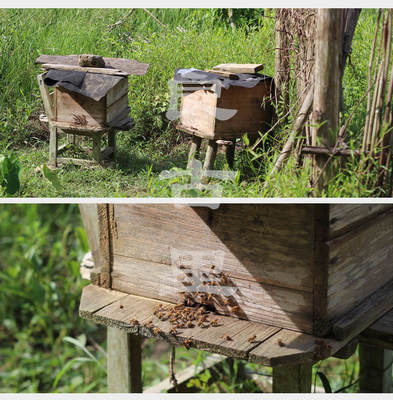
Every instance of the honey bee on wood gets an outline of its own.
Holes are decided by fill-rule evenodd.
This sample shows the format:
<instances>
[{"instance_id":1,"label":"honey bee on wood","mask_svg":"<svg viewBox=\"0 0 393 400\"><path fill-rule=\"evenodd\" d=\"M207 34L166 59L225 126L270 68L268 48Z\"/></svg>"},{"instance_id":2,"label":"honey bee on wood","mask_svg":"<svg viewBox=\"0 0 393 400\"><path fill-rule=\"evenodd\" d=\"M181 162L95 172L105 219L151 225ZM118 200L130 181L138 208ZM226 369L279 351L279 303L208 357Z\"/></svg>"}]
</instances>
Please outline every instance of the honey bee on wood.
<instances>
[{"instance_id":1,"label":"honey bee on wood","mask_svg":"<svg viewBox=\"0 0 393 400\"><path fill-rule=\"evenodd\" d=\"M187 350L190 349L190 348L192 344L192 340L188 339L184 341L183 344L186 348Z\"/></svg>"},{"instance_id":2,"label":"honey bee on wood","mask_svg":"<svg viewBox=\"0 0 393 400\"><path fill-rule=\"evenodd\" d=\"M207 299L209 302L213 301L214 297L214 295L210 293L209 295L208 293Z\"/></svg>"},{"instance_id":3,"label":"honey bee on wood","mask_svg":"<svg viewBox=\"0 0 393 400\"><path fill-rule=\"evenodd\" d=\"M131 318L130 323L134 325L139 325L139 324L138 320L134 319L132 319Z\"/></svg>"},{"instance_id":4,"label":"honey bee on wood","mask_svg":"<svg viewBox=\"0 0 393 400\"><path fill-rule=\"evenodd\" d=\"M216 317L215 319L211 320L210 324L212 324L210 325L215 327L218 326L218 321Z\"/></svg>"},{"instance_id":5,"label":"honey bee on wood","mask_svg":"<svg viewBox=\"0 0 393 400\"><path fill-rule=\"evenodd\" d=\"M174 327L173 326L170 330L170 334L175 335L177 334L177 329Z\"/></svg>"},{"instance_id":6,"label":"honey bee on wood","mask_svg":"<svg viewBox=\"0 0 393 400\"><path fill-rule=\"evenodd\" d=\"M248 342L251 343L256 339L256 335L253 335L248 338Z\"/></svg>"},{"instance_id":7,"label":"honey bee on wood","mask_svg":"<svg viewBox=\"0 0 393 400\"><path fill-rule=\"evenodd\" d=\"M125 308L124 307L121 303L119 307L121 308L119 309L121 309Z\"/></svg>"},{"instance_id":8,"label":"honey bee on wood","mask_svg":"<svg viewBox=\"0 0 393 400\"><path fill-rule=\"evenodd\" d=\"M213 266L212 264L210 267L211 270L214 270L215 268L214 264Z\"/></svg>"},{"instance_id":9,"label":"honey bee on wood","mask_svg":"<svg viewBox=\"0 0 393 400\"><path fill-rule=\"evenodd\" d=\"M231 307L231 312L234 312L235 313L240 311L240 307L238 306L235 306Z\"/></svg>"},{"instance_id":10,"label":"honey bee on wood","mask_svg":"<svg viewBox=\"0 0 393 400\"><path fill-rule=\"evenodd\" d=\"M203 277L207 278L208 276L204 271L202 274Z\"/></svg>"},{"instance_id":11,"label":"honey bee on wood","mask_svg":"<svg viewBox=\"0 0 393 400\"><path fill-rule=\"evenodd\" d=\"M158 327L154 327L153 332L158 335L159 333L160 335L161 331Z\"/></svg>"},{"instance_id":12,"label":"honey bee on wood","mask_svg":"<svg viewBox=\"0 0 393 400\"><path fill-rule=\"evenodd\" d=\"M225 334L221 336L221 338L227 341L232 341L232 338L227 334Z\"/></svg>"},{"instance_id":13,"label":"honey bee on wood","mask_svg":"<svg viewBox=\"0 0 393 400\"><path fill-rule=\"evenodd\" d=\"M285 347L285 343L280 339L277 339L277 344L281 347Z\"/></svg>"},{"instance_id":14,"label":"honey bee on wood","mask_svg":"<svg viewBox=\"0 0 393 400\"><path fill-rule=\"evenodd\" d=\"M225 305L230 305L231 304L231 300L228 298L226 298L224 302Z\"/></svg>"},{"instance_id":15,"label":"honey bee on wood","mask_svg":"<svg viewBox=\"0 0 393 400\"><path fill-rule=\"evenodd\" d=\"M193 328L194 326L194 325L191 321L187 321L186 325L188 329L189 328Z\"/></svg>"},{"instance_id":16,"label":"honey bee on wood","mask_svg":"<svg viewBox=\"0 0 393 400\"><path fill-rule=\"evenodd\" d=\"M152 320L150 320L146 322L145 325L145 326L149 327L149 326L153 325L153 324Z\"/></svg>"},{"instance_id":17,"label":"honey bee on wood","mask_svg":"<svg viewBox=\"0 0 393 400\"><path fill-rule=\"evenodd\" d=\"M187 268L183 265L181 265L180 264L179 269L183 269L182 270Z\"/></svg>"}]
</instances>

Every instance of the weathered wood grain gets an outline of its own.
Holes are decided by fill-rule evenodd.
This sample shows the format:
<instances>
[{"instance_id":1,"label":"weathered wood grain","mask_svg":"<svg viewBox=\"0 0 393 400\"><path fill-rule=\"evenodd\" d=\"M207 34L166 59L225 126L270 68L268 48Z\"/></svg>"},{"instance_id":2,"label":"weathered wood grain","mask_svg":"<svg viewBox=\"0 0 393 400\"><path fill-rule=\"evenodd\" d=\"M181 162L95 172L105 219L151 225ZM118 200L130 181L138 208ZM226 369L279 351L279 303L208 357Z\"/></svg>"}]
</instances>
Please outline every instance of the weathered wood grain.
<instances>
[{"instance_id":1,"label":"weathered wood grain","mask_svg":"<svg viewBox=\"0 0 393 400\"><path fill-rule=\"evenodd\" d=\"M141 63L135 60L126 59L120 58L108 58L104 57L105 64L106 68L113 68L121 70L129 73L135 75L144 75L147 71L149 64ZM41 55L36 59L35 63L40 64L50 63L51 64L63 64L75 66L79 65L79 55L55 56L57 55Z\"/></svg>"},{"instance_id":2,"label":"weathered wood grain","mask_svg":"<svg viewBox=\"0 0 393 400\"><path fill-rule=\"evenodd\" d=\"M380 347L388 349L393 350L393 309L385 314L378 320L364 331L361 335L361 339L364 340L370 344L374 344Z\"/></svg>"},{"instance_id":3,"label":"weathered wood grain","mask_svg":"<svg viewBox=\"0 0 393 400\"><path fill-rule=\"evenodd\" d=\"M332 239L348 232L376 217L379 214L393 208L393 205L389 204L344 204L334 203L329 205L330 211L330 227L329 238Z\"/></svg>"},{"instance_id":4,"label":"weathered wood grain","mask_svg":"<svg viewBox=\"0 0 393 400\"><path fill-rule=\"evenodd\" d=\"M224 71L235 73L247 73L254 74L259 71L263 69L263 64L244 64L229 63L225 64L220 64L213 67L213 70Z\"/></svg>"},{"instance_id":5,"label":"weathered wood grain","mask_svg":"<svg viewBox=\"0 0 393 400\"><path fill-rule=\"evenodd\" d=\"M142 385L142 337L133 335L116 328L107 327L107 371L108 393L142 393L143 390Z\"/></svg>"},{"instance_id":6,"label":"weathered wood grain","mask_svg":"<svg viewBox=\"0 0 393 400\"><path fill-rule=\"evenodd\" d=\"M345 234L327 243L329 247L328 315L330 319L344 315L393 278L393 248L392 244L393 232L393 215L392 211L387 211Z\"/></svg>"},{"instance_id":7,"label":"weathered wood grain","mask_svg":"<svg viewBox=\"0 0 393 400\"><path fill-rule=\"evenodd\" d=\"M79 71L91 73L110 75L123 76L127 76L130 74L129 73L121 71L121 70L105 68L84 67L78 66L73 66L61 64L50 64L46 63L42 65L42 69L43 68L47 70L51 69L71 71Z\"/></svg>"},{"instance_id":8,"label":"weathered wood grain","mask_svg":"<svg viewBox=\"0 0 393 400\"><path fill-rule=\"evenodd\" d=\"M108 92L106 96L106 106L108 107L114 103L125 95L128 94L128 80L127 78L123 78L111 89Z\"/></svg>"},{"instance_id":9,"label":"weathered wood grain","mask_svg":"<svg viewBox=\"0 0 393 400\"><path fill-rule=\"evenodd\" d=\"M333 330L334 336L338 339L342 339L347 337L350 335L359 334L365 330L369 326L380 318L392 308L393 300L393 279L391 281L381 288L380 288L370 296L366 297L365 300L358 305L339 319L333 322Z\"/></svg>"}]
</instances>

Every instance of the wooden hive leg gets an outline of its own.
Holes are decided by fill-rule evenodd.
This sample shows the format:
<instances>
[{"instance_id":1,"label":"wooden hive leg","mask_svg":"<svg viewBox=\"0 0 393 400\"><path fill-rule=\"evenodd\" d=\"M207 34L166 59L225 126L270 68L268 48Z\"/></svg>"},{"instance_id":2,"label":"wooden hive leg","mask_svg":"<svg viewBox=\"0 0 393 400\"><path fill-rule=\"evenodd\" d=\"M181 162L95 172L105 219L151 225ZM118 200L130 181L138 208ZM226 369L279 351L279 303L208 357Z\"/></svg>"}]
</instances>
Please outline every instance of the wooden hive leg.
<instances>
[{"instance_id":1,"label":"wooden hive leg","mask_svg":"<svg viewBox=\"0 0 393 400\"><path fill-rule=\"evenodd\" d=\"M209 140L207 148L206 155L204 163L203 168L205 171L214 169L213 168L217 152L217 144L215 140Z\"/></svg>"},{"instance_id":2,"label":"wooden hive leg","mask_svg":"<svg viewBox=\"0 0 393 400\"><path fill-rule=\"evenodd\" d=\"M93 136L93 157L96 162L99 163L101 162L101 141L102 137L101 134L97 134Z\"/></svg>"},{"instance_id":3,"label":"wooden hive leg","mask_svg":"<svg viewBox=\"0 0 393 400\"><path fill-rule=\"evenodd\" d=\"M57 163L58 143L57 132L57 128L51 124L49 124L50 135L49 146L49 164L55 167L57 167Z\"/></svg>"},{"instance_id":4,"label":"wooden hive leg","mask_svg":"<svg viewBox=\"0 0 393 400\"><path fill-rule=\"evenodd\" d=\"M305 363L293 365L289 365L273 367L273 393L311 393L312 371L312 364L310 361L309 363Z\"/></svg>"},{"instance_id":5,"label":"wooden hive leg","mask_svg":"<svg viewBox=\"0 0 393 400\"><path fill-rule=\"evenodd\" d=\"M113 158L114 160L116 153L116 130L112 129L111 128L108 132L108 147L110 147L112 148L112 152L110 158Z\"/></svg>"},{"instance_id":6,"label":"wooden hive leg","mask_svg":"<svg viewBox=\"0 0 393 400\"><path fill-rule=\"evenodd\" d=\"M142 393L142 351L141 346L142 342L142 338L136 335L130 334L117 328L107 327L107 371L108 393Z\"/></svg>"},{"instance_id":7,"label":"wooden hive leg","mask_svg":"<svg viewBox=\"0 0 393 400\"><path fill-rule=\"evenodd\" d=\"M231 144L227 145L225 150L226 158L228 165L230 169L233 169L234 164L235 148L235 140L233 140Z\"/></svg>"},{"instance_id":8,"label":"wooden hive leg","mask_svg":"<svg viewBox=\"0 0 393 400\"><path fill-rule=\"evenodd\" d=\"M363 393L392 393L392 373L393 351L384 349L384 348L371 345L367 343L361 343L359 347L359 360L360 364L359 385L359 391Z\"/></svg>"},{"instance_id":9,"label":"wooden hive leg","mask_svg":"<svg viewBox=\"0 0 393 400\"><path fill-rule=\"evenodd\" d=\"M202 139L202 138L196 136L192 136L190 148L188 158L187 168L191 168L191 164L193 159L198 157L199 155Z\"/></svg>"}]
</instances>

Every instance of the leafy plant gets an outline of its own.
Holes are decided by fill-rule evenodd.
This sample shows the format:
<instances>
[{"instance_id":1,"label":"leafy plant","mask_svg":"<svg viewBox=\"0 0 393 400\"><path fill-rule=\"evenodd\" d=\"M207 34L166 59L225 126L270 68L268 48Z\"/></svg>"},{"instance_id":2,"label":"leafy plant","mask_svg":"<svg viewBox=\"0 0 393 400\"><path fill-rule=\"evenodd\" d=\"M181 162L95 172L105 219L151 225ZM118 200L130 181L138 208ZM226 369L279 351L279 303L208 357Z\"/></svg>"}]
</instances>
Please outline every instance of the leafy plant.
<instances>
[{"instance_id":1,"label":"leafy plant","mask_svg":"<svg viewBox=\"0 0 393 400\"><path fill-rule=\"evenodd\" d=\"M15 153L11 153L0 155L0 184L4 191L7 196L18 195L20 188L20 179L21 167L20 163Z\"/></svg>"}]
</instances>

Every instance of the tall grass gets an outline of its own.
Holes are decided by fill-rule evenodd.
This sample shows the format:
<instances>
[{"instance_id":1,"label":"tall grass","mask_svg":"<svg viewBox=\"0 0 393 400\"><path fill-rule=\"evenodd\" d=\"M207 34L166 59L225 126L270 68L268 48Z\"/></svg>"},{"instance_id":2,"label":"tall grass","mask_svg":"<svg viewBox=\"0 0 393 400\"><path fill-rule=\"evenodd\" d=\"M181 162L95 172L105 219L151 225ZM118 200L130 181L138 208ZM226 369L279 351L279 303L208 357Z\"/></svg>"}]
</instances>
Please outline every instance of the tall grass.
<instances>
[{"instance_id":1,"label":"tall grass","mask_svg":"<svg viewBox=\"0 0 393 400\"><path fill-rule=\"evenodd\" d=\"M174 167L185 168L187 152L184 135L177 133L172 122L168 121L165 116L169 101L168 81L177 67L208 68L223 62L263 63L266 75L274 75L274 18L263 18L263 10L242 10L235 31L230 28L223 9L157 9L151 10L162 24L158 23L142 9L137 9L120 25L109 31L108 26L121 19L128 11L123 9L2 9L0 16L0 152L7 146L16 151L24 167L21 196L171 196L170 184L157 179L160 171ZM129 102L136 125L130 132L119 134L119 155L116 168L103 171L91 170L80 172L80 168L70 166L61 170L59 176L64 190L57 191L35 171L35 167L46 161L48 135L45 126L36 121L42 107L35 76L41 69L33 63L40 54L72 54L93 53L111 57L125 57L148 63L150 67L145 76L130 76ZM259 151L257 160L243 148L236 153L235 168L241 173L236 181L225 184L223 196L271 196L292 197L307 196L310 192L305 170L290 162L273 183L266 185L265 180L288 132L289 126L280 126L274 145ZM353 43L353 50L344 77L344 105L343 120L347 117L367 88L367 66L377 10L362 10ZM361 172L356 161L351 160L335 177L330 186L329 196L367 196L376 194L358 183ZM365 117L365 105L362 104L348 128L349 146L359 148ZM217 166L223 168L225 164L219 156Z\"/></svg>"}]
</instances>

